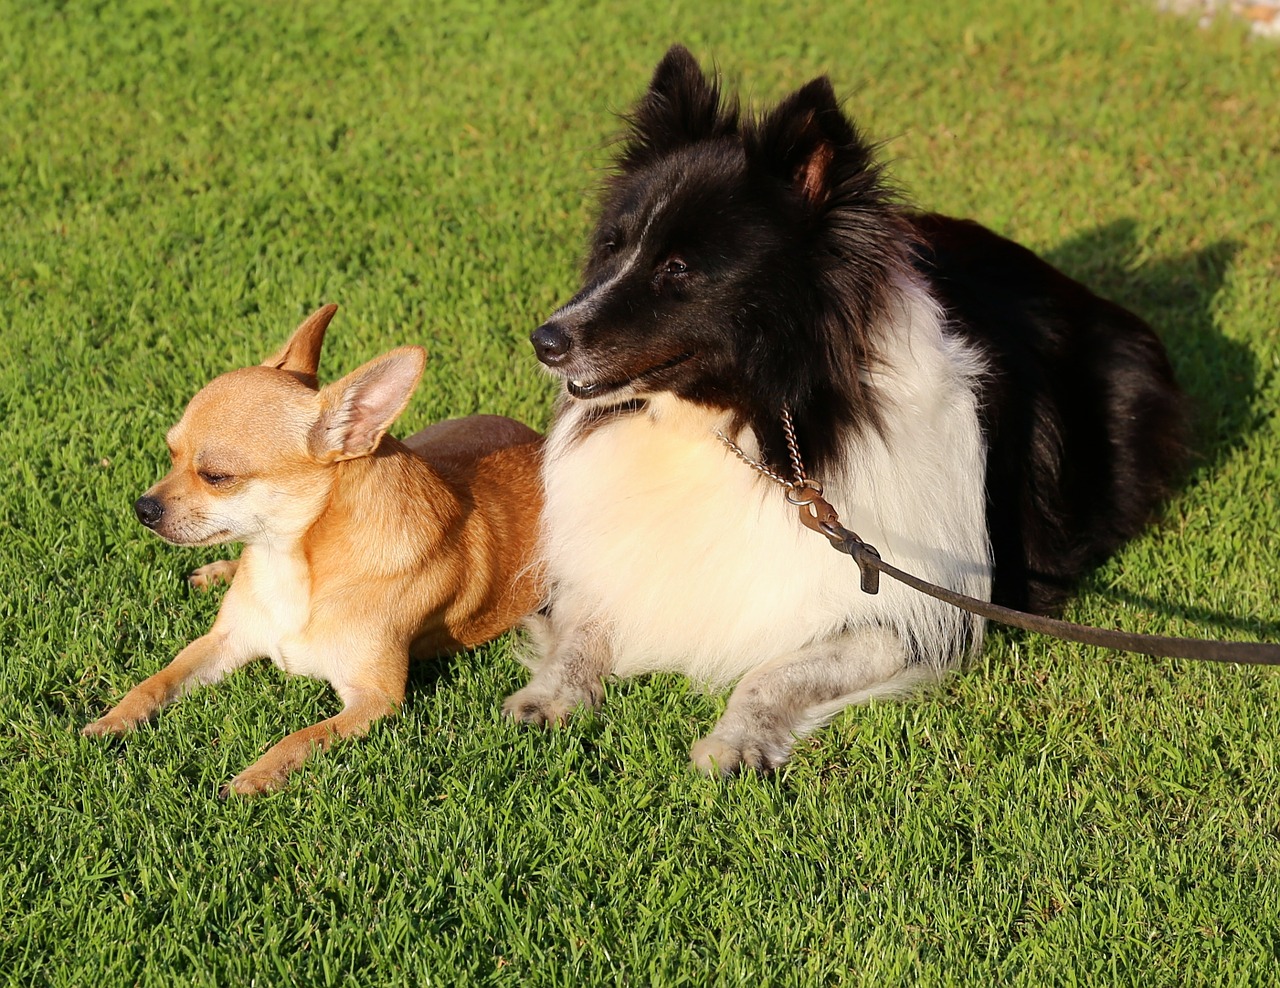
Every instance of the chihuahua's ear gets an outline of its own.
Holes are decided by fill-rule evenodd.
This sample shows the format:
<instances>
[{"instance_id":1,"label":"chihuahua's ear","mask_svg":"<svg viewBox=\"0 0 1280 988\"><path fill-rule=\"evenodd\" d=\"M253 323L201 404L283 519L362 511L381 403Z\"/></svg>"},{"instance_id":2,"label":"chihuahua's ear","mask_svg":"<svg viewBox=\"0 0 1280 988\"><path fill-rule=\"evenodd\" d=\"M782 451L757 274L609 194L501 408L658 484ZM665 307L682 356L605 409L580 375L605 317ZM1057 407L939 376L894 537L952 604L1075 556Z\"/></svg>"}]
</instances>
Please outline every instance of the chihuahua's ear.
<instances>
[{"instance_id":1,"label":"chihuahua's ear","mask_svg":"<svg viewBox=\"0 0 1280 988\"><path fill-rule=\"evenodd\" d=\"M320 356L326 330L338 308L337 304L328 304L315 311L302 322L280 350L263 362L262 366L280 369L292 374L309 387L318 387L317 374Z\"/></svg>"},{"instance_id":2,"label":"chihuahua's ear","mask_svg":"<svg viewBox=\"0 0 1280 988\"><path fill-rule=\"evenodd\" d=\"M370 455L375 451L387 430L406 406L423 372L426 361L426 351L416 345L398 348L364 365L338 381L326 386L320 393L321 413L311 432L309 443L312 454L322 462L334 462Z\"/></svg>"}]
</instances>

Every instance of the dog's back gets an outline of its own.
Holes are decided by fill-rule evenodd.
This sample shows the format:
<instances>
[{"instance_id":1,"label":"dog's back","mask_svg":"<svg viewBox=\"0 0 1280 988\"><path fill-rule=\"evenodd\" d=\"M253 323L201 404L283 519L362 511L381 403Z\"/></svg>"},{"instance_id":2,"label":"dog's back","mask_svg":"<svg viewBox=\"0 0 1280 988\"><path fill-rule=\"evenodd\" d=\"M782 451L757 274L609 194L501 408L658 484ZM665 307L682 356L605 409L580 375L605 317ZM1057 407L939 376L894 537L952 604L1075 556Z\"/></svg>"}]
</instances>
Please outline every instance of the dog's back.
<instances>
[{"instance_id":1,"label":"dog's back","mask_svg":"<svg viewBox=\"0 0 1280 988\"><path fill-rule=\"evenodd\" d=\"M536 431L521 422L504 416L488 414L476 414L460 418L446 420L432 424L404 439L404 445L442 470L465 469L475 464L479 455L486 455L505 449L540 441L541 437Z\"/></svg>"},{"instance_id":2,"label":"dog's back","mask_svg":"<svg viewBox=\"0 0 1280 988\"><path fill-rule=\"evenodd\" d=\"M1057 610L1083 573L1139 533L1172 489L1185 458L1186 406L1161 341L1141 319L1057 271L1030 251L975 223L930 214L913 218L922 243L918 263L935 296L944 304L952 331L969 340L987 360L979 409L987 446L987 513L995 565L993 599L999 604L1041 612Z\"/></svg>"}]
</instances>

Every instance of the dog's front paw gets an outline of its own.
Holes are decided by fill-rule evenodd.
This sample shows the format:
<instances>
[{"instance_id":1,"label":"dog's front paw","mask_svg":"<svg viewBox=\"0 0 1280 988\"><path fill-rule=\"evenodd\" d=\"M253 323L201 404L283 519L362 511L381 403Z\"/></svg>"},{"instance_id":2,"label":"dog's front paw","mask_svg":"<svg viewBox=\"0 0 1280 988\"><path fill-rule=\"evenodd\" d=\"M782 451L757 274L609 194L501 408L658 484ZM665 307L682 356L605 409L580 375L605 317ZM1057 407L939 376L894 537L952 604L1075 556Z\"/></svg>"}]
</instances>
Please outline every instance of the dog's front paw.
<instances>
[{"instance_id":1,"label":"dog's front paw","mask_svg":"<svg viewBox=\"0 0 1280 988\"><path fill-rule=\"evenodd\" d=\"M102 717L84 726L80 732L82 736L101 736L105 735L116 736L125 734L135 729L142 721L121 715L117 710L113 710Z\"/></svg>"},{"instance_id":2,"label":"dog's front paw","mask_svg":"<svg viewBox=\"0 0 1280 988\"><path fill-rule=\"evenodd\" d=\"M238 568L238 560L220 560L213 563L202 566L192 571L187 578L190 585L195 588L207 591L221 582L230 583Z\"/></svg>"},{"instance_id":3,"label":"dog's front paw","mask_svg":"<svg viewBox=\"0 0 1280 988\"><path fill-rule=\"evenodd\" d=\"M288 768L278 767L261 767L257 763L244 770L223 786L219 792L219 799L226 800L233 794L240 796L254 796L278 790L284 787L291 773Z\"/></svg>"},{"instance_id":4,"label":"dog's front paw","mask_svg":"<svg viewBox=\"0 0 1280 988\"><path fill-rule=\"evenodd\" d=\"M788 761L790 752L788 748L761 738L747 737L722 738L714 733L697 741L691 748L690 759L692 767L700 773L712 777L728 778L747 770L765 774L775 771Z\"/></svg>"},{"instance_id":5,"label":"dog's front paw","mask_svg":"<svg viewBox=\"0 0 1280 988\"><path fill-rule=\"evenodd\" d=\"M561 726L565 725L574 711L580 708L595 709L603 700L603 686L598 682L589 686L568 686L561 684L554 688L532 683L508 697L503 703L503 713L508 717L527 724Z\"/></svg>"}]
</instances>

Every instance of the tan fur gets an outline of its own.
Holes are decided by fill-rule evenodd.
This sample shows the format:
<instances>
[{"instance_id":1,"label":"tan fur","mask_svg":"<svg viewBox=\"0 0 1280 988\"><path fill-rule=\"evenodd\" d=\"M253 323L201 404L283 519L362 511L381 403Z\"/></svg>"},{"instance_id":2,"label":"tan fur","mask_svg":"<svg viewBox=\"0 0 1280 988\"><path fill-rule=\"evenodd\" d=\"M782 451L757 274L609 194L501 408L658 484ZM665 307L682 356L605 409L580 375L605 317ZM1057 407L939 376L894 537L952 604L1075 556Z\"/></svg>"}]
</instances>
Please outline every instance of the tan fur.
<instances>
[{"instance_id":1,"label":"tan fur","mask_svg":"<svg viewBox=\"0 0 1280 988\"><path fill-rule=\"evenodd\" d=\"M242 559L203 566L190 577L197 587L228 578L232 582L211 631L185 648L169 666L132 689L109 714L83 728L86 734L122 734L148 719L164 704L263 655L286 671L328 680L345 703L342 713L285 738L232 780L227 789L244 794L278 788L309 754L339 737L365 734L373 720L394 712L404 699L409 657L429 657L481 644L504 632L538 605L541 594L531 565L541 506L541 438L522 424L496 416L475 416L432 426L401 442L384 435L417 384L426 356L419 347L401 347L316 391L316 363L334 305L314 313L266 364L221 375L193 398L180 422L167 434L174 468L138 502L139 516L161 536L181 545L243 541ZM143 504L163 512L153 519Z\"/></svg>"}]
</instances>

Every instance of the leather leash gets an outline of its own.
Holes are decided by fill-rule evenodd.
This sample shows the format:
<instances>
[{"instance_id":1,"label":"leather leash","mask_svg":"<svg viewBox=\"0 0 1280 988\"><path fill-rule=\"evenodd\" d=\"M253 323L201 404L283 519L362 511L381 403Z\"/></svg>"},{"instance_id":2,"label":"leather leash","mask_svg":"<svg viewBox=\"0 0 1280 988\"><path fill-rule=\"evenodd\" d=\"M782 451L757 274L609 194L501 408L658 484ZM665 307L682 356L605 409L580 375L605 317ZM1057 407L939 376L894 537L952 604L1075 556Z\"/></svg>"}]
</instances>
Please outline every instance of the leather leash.
<instances>
[{"instance_id":1,"label":"leather leash","mask_svg":"<svg viewBox=\"0 0 1280 988\"><path fill-rule=\"evenodd\" d=\"M783 408L782 423L796 480L790 482L762 463L753 459L720 432L716 436L745 463L785 488L787 501L798 508L800 521L807 528L825 536L835 549L852 557L859 567L863 593L878 594L881 573L925 594L982 617L1036 633L1084 644L1164 658L1181 658L1215 662L1260 665L1280 665L1280 644L1231 642L1141 634L1088 626L1019 610L975 598L923 580L884 561L877 549L840 524L838 514L824 498L822 484L806 477L788 408Z\"/></svg>"}]
</instances>

